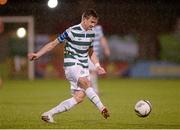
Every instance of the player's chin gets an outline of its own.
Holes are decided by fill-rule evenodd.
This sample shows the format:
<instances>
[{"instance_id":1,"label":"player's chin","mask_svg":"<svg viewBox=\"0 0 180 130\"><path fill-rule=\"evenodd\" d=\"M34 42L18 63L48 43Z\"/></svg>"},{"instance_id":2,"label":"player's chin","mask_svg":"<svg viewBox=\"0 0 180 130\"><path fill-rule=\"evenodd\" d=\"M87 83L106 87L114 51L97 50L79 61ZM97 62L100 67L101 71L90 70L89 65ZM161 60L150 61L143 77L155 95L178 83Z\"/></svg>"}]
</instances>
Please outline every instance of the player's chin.
<instances>
[{"instance_id":1,"label":"player's chin","mask_svg":"<svg viewBox=\"0 0 180 130\"><path fill-rule=\"evenodd\" d=\"M93 27L89 27L89 30L92 30Z\"/></svg>"}]
</instances>

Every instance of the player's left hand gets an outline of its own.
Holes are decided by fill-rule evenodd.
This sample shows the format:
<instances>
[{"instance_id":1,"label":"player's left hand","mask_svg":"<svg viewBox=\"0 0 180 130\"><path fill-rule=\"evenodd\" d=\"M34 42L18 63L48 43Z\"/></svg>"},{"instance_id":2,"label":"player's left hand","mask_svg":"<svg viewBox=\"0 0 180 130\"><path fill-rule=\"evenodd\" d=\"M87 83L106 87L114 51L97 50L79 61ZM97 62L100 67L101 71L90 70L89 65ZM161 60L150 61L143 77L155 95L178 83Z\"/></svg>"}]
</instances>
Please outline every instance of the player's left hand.
<instances>
[{"instance_id":1,"label":"player's left hand","mask_svg":"<svg viewBox=\"0 0 180 130\"><path fill-rule=\"evenodd\" d=\"M106 73L105 69L100 66L98 66L97 68L96 66L97 73L100 75L106 74Z\"/></svg>"},{"instance_id":2,"label":"player's left hand","mask_svg":"<svg viewBox=\"0 0 180 130\"><path fill-rule=\"evenodd\" d=\"M29 53L28 55L28 59L32 61L38 59L39 56L35 53Z\"/></svg>"}]
</instances>

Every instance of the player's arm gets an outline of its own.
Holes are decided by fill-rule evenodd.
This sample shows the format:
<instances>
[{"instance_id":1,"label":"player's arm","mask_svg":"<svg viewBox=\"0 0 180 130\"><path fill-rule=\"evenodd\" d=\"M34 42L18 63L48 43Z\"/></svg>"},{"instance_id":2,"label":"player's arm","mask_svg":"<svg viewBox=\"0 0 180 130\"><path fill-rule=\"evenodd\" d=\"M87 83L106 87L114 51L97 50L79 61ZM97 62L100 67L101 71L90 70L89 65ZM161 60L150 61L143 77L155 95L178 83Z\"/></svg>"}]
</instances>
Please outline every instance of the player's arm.
<instances>
[{"instance_id":1,"label":"player's arm","mask_svg":"<svg viewBox=\"0 0 180 130\"><path fill-rule=\"evenodd\" d=\"M107 40L105 36L102 36L100 40L100 43L103 49L105 56L109 57L110 55L110 51Z\"/></svg>"},{"instance_id":2,"label":"player's arm","mask_svg":"<svg viewBox=\"0 0 180 130\"><path fill-rule=\"evenodd\" d=\"M93 48L92 46L89 50L89 56L92 62L95 66L98 73L99 74L104 74L107 72L104 70L105 69L101 67L98 59L94 51L93 52Z\"/></svg>"},{"instance_id":3,"label":"player's arm","mask_svg":"<svg viewBox=\"0 0 180 130\"><path fill-rule=\"evenodd\" d=\"M46 53L50 51L54 48L55 48L55 46L59 43L58 39L54 39L56 40L50 42L40 49L38 52L34 53L29 53L28 56L29 60L36 60L37 59Z\"/></svg>"},{"instance_id":4,"label":"player's arm","mask_svg":"<svg viewBox=\"0 0 180 130\"><path fill-rule=\"evenodd\" d=\"M68 28L67 30L63 32L63 33L58 35L58 36L55 40L50 42L50 43L47 44L36 53L29 53L28 56L29 60L36 60L37 59L46 53L50 51L55 48L55 47L58 43L62 43L67 39L69 38L68 33L67 34Z\"/></svg>"}]
</instances>

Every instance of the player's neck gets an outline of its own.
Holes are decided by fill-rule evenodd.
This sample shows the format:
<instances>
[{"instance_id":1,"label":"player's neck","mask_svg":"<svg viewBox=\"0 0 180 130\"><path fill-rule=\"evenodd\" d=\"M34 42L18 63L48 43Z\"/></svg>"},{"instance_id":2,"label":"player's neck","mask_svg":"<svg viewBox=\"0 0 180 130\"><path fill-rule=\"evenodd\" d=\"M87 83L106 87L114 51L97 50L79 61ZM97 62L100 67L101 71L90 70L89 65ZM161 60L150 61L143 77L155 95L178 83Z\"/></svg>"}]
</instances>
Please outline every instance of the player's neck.
<instances>
[{"instance_id":1,"label":"player's neck","mask_svg":"<svg viewBox=\"0 0 180 130\"><path fill-rule=\"evenodd\" d=\"M80 23L82 27L86 32L88 30L84 23L83 22Z\"/></svg>"}]
</instances>

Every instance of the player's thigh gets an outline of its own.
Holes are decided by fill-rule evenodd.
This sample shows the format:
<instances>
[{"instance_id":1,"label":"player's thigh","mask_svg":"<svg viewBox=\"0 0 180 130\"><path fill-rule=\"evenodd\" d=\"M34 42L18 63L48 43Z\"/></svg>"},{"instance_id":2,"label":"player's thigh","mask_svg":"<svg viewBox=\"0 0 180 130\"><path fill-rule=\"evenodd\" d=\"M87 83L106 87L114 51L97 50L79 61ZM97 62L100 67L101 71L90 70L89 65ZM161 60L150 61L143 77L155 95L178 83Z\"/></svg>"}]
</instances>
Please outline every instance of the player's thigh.
<instances>
[{"instance_id":1,"label":"player's thigh","mask_svg":"<svg viewBox=\"0 0 180 130\"><path fill-rule=\"evenodd\" d=\"M65 72L66 78L70 81L75 82L73 83L78 83L79 78L82 77L88 77L89 76L89 72L88 68L84 68L78 65L73 65L75 66L65 68Z\"/></svg>"},{"instance_id":2,"label":"player's thigh","mask_svg":"<svg viewBox=\"0 0 180 130\"><path fill-rule=\"evenodd\" d=\"M65 73L66 77L69 81L71 86L71 90L83 90L83 91L88 87L86 87L88 83L86 82L89 82L90 78L89 76L89 72L88 68L84 68L78 65L74 66L65 68ZM81 83L79 83L79 79L80 79Z\"/></svg>"},{"instance_id":3,"label":"player's thigh","mask_svg":"<svg viewBox=\"0 0 180 130\"><path fill-rule=\"evenodd\" d=\"M78 82L78 86L79 86L84 89L86 89L91 86L91 83L87 76L85 77L79 77Z\"/></svg>"}]
</instances>

